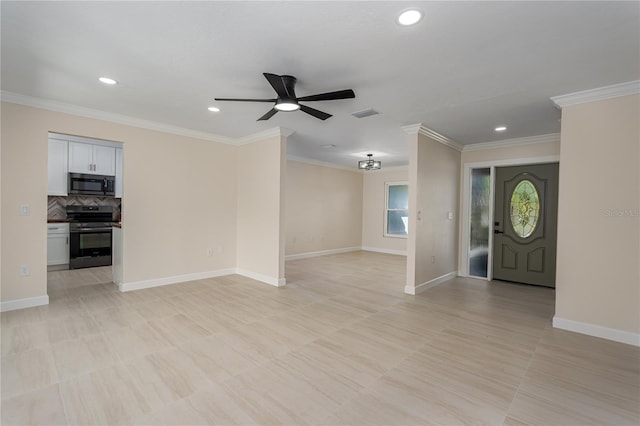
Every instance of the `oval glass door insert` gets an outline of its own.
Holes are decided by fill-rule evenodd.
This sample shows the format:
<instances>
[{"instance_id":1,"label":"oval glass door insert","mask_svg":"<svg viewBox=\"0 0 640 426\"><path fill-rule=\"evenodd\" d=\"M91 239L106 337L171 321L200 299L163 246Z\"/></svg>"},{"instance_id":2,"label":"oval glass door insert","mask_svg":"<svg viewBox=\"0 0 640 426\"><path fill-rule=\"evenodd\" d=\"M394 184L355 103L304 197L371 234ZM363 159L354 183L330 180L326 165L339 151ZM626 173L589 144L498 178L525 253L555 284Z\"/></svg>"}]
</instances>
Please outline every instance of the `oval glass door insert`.
<instances>
[{"instance_id":1,"label":"oval glass door insert","mask_svg":"<svg viewBox=\"0 0 640 426\"><path fill-rule=\"evenodd\" d=\"M532 182L528 180L524 179L516 185L511 196L510 207L510 213L511 223L514 231L520 238L528 238L534 231L538 222L540 210L539 194Z\"/></svg>"}]
</instances>

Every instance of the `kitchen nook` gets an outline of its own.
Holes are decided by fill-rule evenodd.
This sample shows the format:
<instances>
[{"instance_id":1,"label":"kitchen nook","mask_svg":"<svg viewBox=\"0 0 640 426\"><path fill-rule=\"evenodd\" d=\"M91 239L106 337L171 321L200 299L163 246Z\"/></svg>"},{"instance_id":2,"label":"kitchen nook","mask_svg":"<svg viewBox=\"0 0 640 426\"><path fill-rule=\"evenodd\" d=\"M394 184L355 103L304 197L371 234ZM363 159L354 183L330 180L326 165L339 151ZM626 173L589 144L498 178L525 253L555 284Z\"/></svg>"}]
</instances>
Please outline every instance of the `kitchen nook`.
<instances>
[{"instance_id":1,"label":"kitchen nook","mask_svg":"<svg viewBox=\"0 0 640 426\"><path fill-rule=\"evenodd\" d=\"M99 282L117 282L114 276L122 268L114 267L114 254L120 254L123 186L123 143L50 132L48 136L47 265L49 287L66 288ZM118 229L118 235L114 236L114 226Z\"/></svg>"}]
</instances>

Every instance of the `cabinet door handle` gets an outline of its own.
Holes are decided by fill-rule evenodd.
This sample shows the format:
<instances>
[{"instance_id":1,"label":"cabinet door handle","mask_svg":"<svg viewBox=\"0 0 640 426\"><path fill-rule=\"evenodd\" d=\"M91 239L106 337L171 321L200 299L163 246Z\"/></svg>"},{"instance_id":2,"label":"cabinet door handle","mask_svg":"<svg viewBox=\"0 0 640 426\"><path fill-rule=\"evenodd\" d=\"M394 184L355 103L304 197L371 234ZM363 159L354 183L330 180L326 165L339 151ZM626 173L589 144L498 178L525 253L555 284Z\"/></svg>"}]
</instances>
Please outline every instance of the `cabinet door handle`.
<instances>
[{"instance_id":1,"label":"cabinet door handle","mask_svg":"<svg viewBox=\"0 0 640 426\"><path fill-rule=\"evenodd\" d=\"M66 237L66 243L68 246L69 242L69 237Z\"/></svg>"}]
</instances>

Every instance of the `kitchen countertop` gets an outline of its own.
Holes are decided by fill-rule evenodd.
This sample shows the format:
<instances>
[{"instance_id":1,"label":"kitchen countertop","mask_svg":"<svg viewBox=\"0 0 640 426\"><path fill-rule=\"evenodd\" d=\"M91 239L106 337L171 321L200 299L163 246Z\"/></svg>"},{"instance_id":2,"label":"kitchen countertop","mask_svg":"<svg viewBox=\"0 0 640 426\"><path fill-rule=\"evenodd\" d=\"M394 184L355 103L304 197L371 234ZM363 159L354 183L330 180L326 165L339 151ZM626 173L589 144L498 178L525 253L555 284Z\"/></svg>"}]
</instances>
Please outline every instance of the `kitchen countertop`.
<instances>
[{"instance_id":1,"label":"kitchen countertop","mask_svg":"<svg viewBox=\"0 0 640 426\"><path fill-rule=\"evenodd\" d=\"M64 219L48 219L47 223L68 223L69 221L70 220Z\"/></svg>"}]
</instances>

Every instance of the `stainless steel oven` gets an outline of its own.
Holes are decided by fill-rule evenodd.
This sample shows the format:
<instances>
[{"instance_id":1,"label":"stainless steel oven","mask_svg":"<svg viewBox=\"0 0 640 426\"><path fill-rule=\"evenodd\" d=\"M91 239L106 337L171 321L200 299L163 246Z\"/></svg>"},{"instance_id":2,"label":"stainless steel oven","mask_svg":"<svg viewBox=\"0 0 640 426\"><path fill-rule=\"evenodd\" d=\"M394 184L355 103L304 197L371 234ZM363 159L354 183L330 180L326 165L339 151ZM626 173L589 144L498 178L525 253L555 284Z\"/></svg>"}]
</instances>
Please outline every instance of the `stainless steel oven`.
<instances>
[{"instance_id":1,"label":"stainless steel oven","mask_svg":"<svg viewBox=\"0 0 640 426\"><path fill-rule=\"evenodd\" d=\"M67 206L67 217L70 222L70 250L69 269L112 265L112 240L113 208L108 206Z\"/></svg>"}]
</instances>

